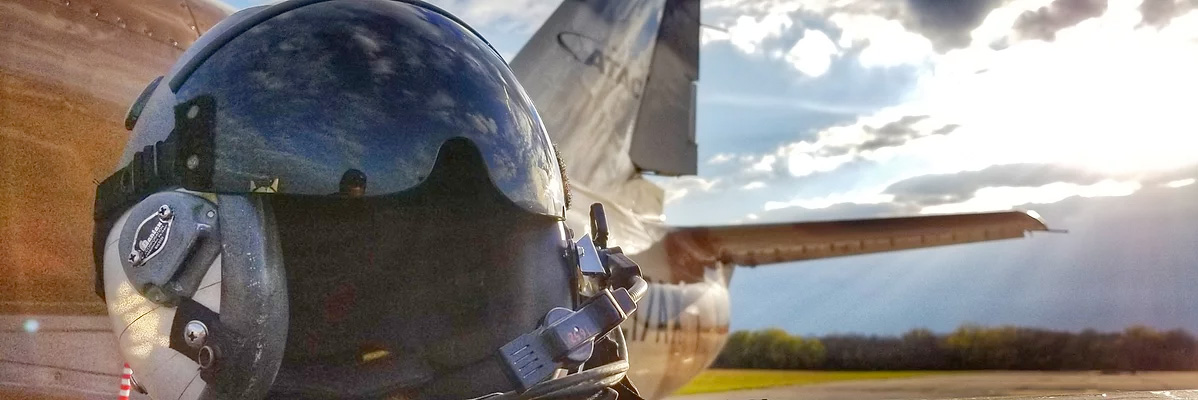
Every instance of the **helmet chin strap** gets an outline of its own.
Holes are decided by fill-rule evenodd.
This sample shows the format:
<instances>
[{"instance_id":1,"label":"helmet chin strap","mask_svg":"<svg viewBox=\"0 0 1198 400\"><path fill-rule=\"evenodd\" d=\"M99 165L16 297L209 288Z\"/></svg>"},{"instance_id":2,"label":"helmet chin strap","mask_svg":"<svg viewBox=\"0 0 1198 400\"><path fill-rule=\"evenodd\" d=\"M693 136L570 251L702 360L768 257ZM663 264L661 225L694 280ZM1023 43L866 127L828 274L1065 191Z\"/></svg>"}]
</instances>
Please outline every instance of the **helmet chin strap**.
<instances>
[{"instance_id":1,"label":"helmet chin strap","mask_svg":"<svg viewBox=\"0 0 1198 400\"><path fill-rule=\"evenodd\" d=\"M545 315L540 326L503 345L495 355L446 373L455 377L483 373L503 373L516 391L490 394L470 400L549 399L607 399L640 400L639 392L626 376L629 365L626 342L618 326L636 310L636 304L647 292L648 284L642 277L639 266L625 255L619 247L597 248L587 233L570 247L579 278L577 288L581 301L577 309L553 308ZM598 237L607 238L607 228L601 204L592 205L593 231ZM563 371L573 371L571 375L561 376Z\"/></svg>"},{"instance_id":2,"label":"helmet chin strap","mask_svg":"<svg viewBox=\"0 0 1198 400\"><path fill-rule=\"evenodd\" d=\"M647 291L648 285L642 276L639 266L625 255L619 247L606 248L608 231L602 203L594 203L591 209L591 229L598 241L592 241L589 233L580 238L572 248L579 268L579 291L584 300L577 310L554 308L547 313L541 326L531 332L524 334L500 348L500 358L504 363L508 376L522 394L521 398L534 398L538 396L560 396L562 391L579 391L584 394L588 388L586 379L571 385L551 385L558 369L579 369L576 375L593 374L592 393L609 390L619 394L621 399L640 399L637 390L624 375L627 370L626 343L618 326L637 310L637 303Z\"/></svg>"},{"instance_id":3,"label":"helmet chin strap","mask_svg":"<svg viewBox=\"0 0 1198 400\"><path fill-rule=\"evenodd\" d=\"M217 383L207 388L201 398L261 398L268 392L280 365L285 347L289 313L286 279L274 216L269 203L261 195L218 195L221 209L223 246L222 253L222 286L220 322L241 338L216 353L215 365L210 375Z\"/></svg>"}]
</instances>

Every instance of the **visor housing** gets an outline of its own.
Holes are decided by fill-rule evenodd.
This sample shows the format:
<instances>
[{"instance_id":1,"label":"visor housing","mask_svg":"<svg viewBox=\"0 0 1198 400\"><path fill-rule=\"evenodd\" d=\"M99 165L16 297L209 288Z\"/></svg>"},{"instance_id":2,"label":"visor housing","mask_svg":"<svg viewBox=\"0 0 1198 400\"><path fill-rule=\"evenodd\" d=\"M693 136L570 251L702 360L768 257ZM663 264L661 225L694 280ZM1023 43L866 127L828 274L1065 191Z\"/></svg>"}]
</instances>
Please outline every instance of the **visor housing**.
<instances>
[{"instance_id":1,"label":"visor housing","mask_svg":"<svg viewBox=\"0 0 1198 400\"><path fill-rule=\"evenodd\" d=\"M340 184L347 174L359 173L366 179L365 196L385 195L410 189L427 178L442 144L453 138L466 138L481 150L491 181L510 200L532 213L562 217L566 202L559 163L543 125L532 104L505 63L489 45L470 30L439 12L401 2L360 2L332 0L299 7L264 21L225 43L195 69L174 94L179 103L203 96L214 100L212 187L191 189L225 193L257 191L320 196L344 194Z\"/></svg>"}]
</instances>

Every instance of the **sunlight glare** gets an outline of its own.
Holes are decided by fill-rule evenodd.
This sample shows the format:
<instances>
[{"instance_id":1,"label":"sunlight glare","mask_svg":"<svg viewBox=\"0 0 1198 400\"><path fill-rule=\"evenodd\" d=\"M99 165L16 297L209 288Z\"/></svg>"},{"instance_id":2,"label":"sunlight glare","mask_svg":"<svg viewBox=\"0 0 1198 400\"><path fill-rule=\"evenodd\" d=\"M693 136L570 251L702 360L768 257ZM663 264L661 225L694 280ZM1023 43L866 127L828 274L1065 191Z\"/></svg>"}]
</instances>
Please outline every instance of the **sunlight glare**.
<instances>
[{"instance_id":1,"label":"sunlight glare","mask_svg":"<svg viewBox=\"0 0 1198 400\"><path fill-rule=\"evenodd\" d=\"M938 214L1006 210L1022 204L1046 204L1055 203L1070 197L1077 196L1089 198L1098 197L1126 196L1136 192L1142 186L1137 182L1123 182L1111 180L1104 180L1091 185L1080 185L1072 183L1057 182L1037 187L988 187L977 190L972 198L965 202L924 207L919 213L926 214Z\"/></svg>"},{"instance_id":2,"label":"sunlight glare","mask_svg":"<svg viewBox=\"0 0 1198 400\"><path fill-rule=\"evenodd\" d=\"M1135 7L1115 3L1106 15L1059 32L1054 43L1033 40L1019 42L1004 50L990 52L987 67L979 72L977 59L989 49L971 49L946 55L921 92L922 105L931 113L962 123L958 153L945 155L962 169L987 164L1026 162L1077 165L1096 172L1123 173L1162 171L1192 163L1193 149L1198 147L1198 115L1190 110L1192 93L1198 92L1198 44L1190 31L1136 27L1140 19Z\"/></svg>"},{"instance_id":3,"label":"sunlight glare","mask_svg":"<svg viewBox=\"0 0 1198 400\"><path fill-rule=\"evenodd\" d=\"M1163 186L1170 188L1179 188L1191 185L1196 182L1196 178L1187 178L1189 179L1184 179L1171 181L1164 184Z\"/></svg>"}]
</instances>

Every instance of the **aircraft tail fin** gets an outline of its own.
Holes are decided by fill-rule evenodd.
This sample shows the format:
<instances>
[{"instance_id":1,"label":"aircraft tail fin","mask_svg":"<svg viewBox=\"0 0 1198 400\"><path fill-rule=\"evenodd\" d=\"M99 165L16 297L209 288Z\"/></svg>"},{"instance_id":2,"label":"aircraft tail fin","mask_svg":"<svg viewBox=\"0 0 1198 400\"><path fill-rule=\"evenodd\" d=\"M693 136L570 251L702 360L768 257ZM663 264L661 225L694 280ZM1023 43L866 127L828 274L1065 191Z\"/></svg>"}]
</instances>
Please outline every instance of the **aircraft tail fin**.
<instances>
[{"instance_id":1,"label":"aircraft tail fin","mask_svg":"<svg viewBox=\"0 0 1198 400\"><path fill-rule=\"evenodd\" d=\"M571 181L588 187L601 188L623 182L640 170L666 175L694 174L697 170L694 135L694 81L698 78L699 0L565 0L511 62L511 67L533 101L566 163Z\"/></svg>"}]
</instances>

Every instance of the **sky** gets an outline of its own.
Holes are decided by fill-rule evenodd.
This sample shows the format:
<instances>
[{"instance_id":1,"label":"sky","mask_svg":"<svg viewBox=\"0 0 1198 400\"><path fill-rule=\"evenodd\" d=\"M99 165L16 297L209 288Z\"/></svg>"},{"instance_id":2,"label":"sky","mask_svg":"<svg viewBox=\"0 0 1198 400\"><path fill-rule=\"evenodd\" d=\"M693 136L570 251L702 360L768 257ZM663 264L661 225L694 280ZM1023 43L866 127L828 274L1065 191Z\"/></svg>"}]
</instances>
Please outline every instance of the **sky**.
<instances>
[{"instance_id":1,"label":"sky","mask_svg":"<svg viewBox=\"0 0 1198 400\"><path fill-rule=\"evenodd\" d=\"M731 283L732 329L779 327L803 336L843 332L894 334L918 327L947 332L964 323L1009 324L1055 329L1120 330L1132 324L1198 330L1198 163L1198 117L1192 95L1198 91L1198 0L702 0L702 22L721 29L703 29L696 129L700 163L698 176L653 179L667 190L666 221L675 225L721 225L1023 209L1037 211L1052 228L1069 229L1069 234L1038 234L1028 239L737 269ZM510 59L560 2L555 0L433 0L473 26ZM230 3L239 9L257 2L241 0Z\"/></svg>"}]
</instances>

